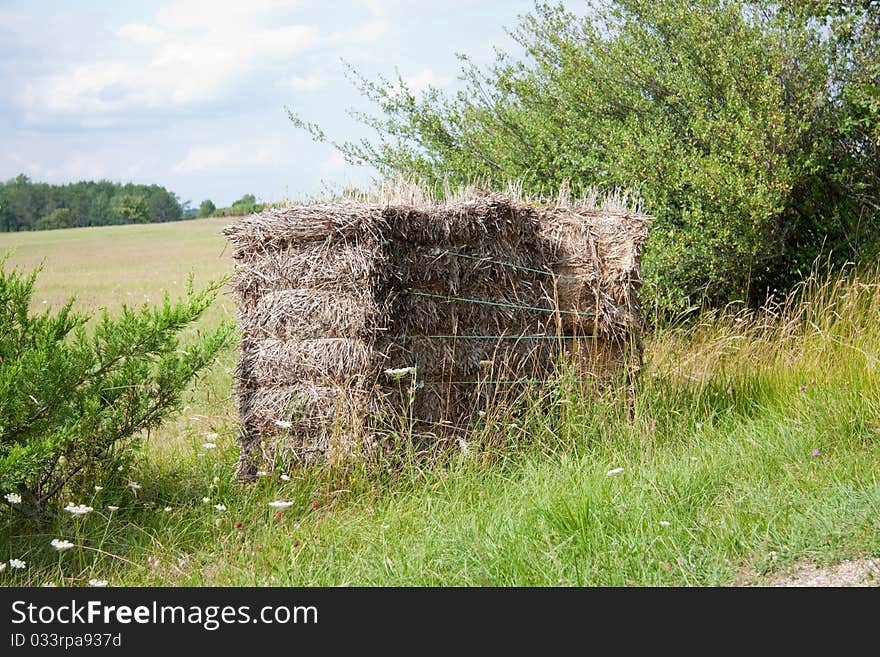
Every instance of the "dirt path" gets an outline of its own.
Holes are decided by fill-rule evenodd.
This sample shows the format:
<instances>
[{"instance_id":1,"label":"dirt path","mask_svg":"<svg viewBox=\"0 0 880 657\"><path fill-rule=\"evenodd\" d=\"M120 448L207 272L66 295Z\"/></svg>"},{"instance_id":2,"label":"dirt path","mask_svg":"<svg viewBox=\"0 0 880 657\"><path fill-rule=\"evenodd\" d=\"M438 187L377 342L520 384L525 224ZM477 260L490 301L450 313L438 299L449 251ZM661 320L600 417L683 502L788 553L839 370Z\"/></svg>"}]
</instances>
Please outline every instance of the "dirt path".
<instances>
[{"instance_id":1,"label":"dirt path","mask_svg":"<svg viewBox=\"0 0 880 657\"><path fill-rule=\"evenodd\" d=\"M863 559L843 561L837 564L820 567L808 562L800 562L788 573L762 577L753 572L742 577L738 585L745 586L770 587L880 587L880 558L867 558Z\"/></svg>"}]
</instances>

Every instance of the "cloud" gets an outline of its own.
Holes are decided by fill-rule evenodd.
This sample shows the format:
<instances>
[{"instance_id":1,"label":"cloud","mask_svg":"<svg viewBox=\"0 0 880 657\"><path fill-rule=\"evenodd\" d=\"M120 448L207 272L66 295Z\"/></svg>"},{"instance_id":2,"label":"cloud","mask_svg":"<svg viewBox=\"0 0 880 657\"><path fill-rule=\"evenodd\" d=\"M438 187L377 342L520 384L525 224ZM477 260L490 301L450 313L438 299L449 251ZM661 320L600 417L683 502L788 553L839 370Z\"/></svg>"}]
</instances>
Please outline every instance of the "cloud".
<instances>
[{"instance_id":1,"label":"cloud","mask_svg":"<svg viewBox=\"0 0 880 657\"><path fill-rule=\"evenodd\" d=\"M141 24L125 24L116 31L117 36L134 44L145 45L160 43L166 36L166 32L162 30L152 26Z\"/></svg>"},{"instance_id":2,"label":"cloud","mask_svg":"<svg viewBox=\"0 0 880 657\"><path fill-rule=\"evenodd\" d=\"M126 112L185 106L216 101L235 96L231 90L262 70L287 65L291 57L322 44L321 32L316 26L272 20L272 11L293 5L279 0L203 2L196 0L179 0L159 10L155 23L127 23L114 31L118 42L115 57L83 63L30 81L17 101L34 117L47 114L122 114Z\"/></svg>"},{"instance_id":3,"label":"cloud","mask_svg":"<svg viewBox=\"0 0 880 657\"><path fill-rule=\"evenodd\" d=\"M443 76L437 75L431 68L426 68L414 74L403 78L405 84L413 95L417 95L431 87L436 87L440 88L449 85L452 80L450 76Z\"/></svg>"},{"instance_id":4,"label":"cloud","mask_svg":"<svg viewBox=\"0 0 880 657\"><path fill-rule=\"evenodd\" d=\"M344 171L350 167L344 156L339 151L335 150L320 163L320 170L326 174L338 173Z\"/></svg>"},{"instance_id":5,"label":"cloud","mask_svg":"<svg viewBox=\"0 0 880 657\"><path fill-rule=\"evenodd\" d=\"M219 169L229 169L231 164L243 168L265 167L277 164L279 157L279 150L277 145L268 143L245 142L208 145L204 144L194 145L189 148L185 157L172 166L172 172L179 174L190 174Z\"/></svg>"},{"instance_id":6,"label":"cloud","mask_svg":"<svg viewBox=\"0 0 880 657\"><path fill-rule=\"evenodd\" d=\"M312 91L325 87L328 82L324 79L312 76L304 77L295 76L279 82L279 86L291 88L296 91Z\"/></svg>"},{"instance_id":7,"label":"cloud","mask_svg":"<svg viewBox=\"0 0 880 657\"><path fill-rule=\"evenodd\" d=\"M216 168L221 168L227 164L231 159L230 148L222 146L195 146L190 148L185 158L173 166L174 173L186 174Z\"/></svg>"}]
</instances>

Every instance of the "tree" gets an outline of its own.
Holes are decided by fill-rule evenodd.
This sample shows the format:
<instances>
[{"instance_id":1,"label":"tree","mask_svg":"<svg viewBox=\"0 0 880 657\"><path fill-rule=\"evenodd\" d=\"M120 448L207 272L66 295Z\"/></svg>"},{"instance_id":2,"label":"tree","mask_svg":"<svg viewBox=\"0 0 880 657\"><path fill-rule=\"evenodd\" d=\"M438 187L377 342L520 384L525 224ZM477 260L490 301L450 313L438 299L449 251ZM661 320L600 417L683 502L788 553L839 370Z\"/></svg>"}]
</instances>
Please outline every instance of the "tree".
<instances>
[{"instance_id":1,"label":"tree","mask_svg":"<svg viewBox=\"0 0 880 657\"><path fill-rule=\"evenodd\" d=\"M199 372L208 366L228 341L233 325L224 324L181 345L179 336L199 318L215 298L220 286L215 283L195 293L190 285L187 298L172 303L167 296L159 307L124 308L116 318L104 311L91 331L85 328L91 316L73 311L72 300L57 312L32 313L29 308L38 271L26 275L0 267L0 477L0 503L12 504L19 510L36 514L63 491L70 500L112 477L144 431L154 428L180 405L181 398ZM21 503L9 500L7 492L21 497Z\"/></svg>"},{"instance_id":2,"label":"tree","mask_svg":"<svg viewBox=\"0 0 880 657\"><path fill-rule=\"evenodd\" d=\"M202 201L199 207L198 217L209 217L215 212L216 208L215 204L209 199Z\"/></svg>"},{"instance_id":3,"label":"tree","mask_svg":"<svg viewBox=\"0 0 880 657\"><path fill-rule=\"evenodd\" d=\"M47 215L37 220L34 227L37 230L47 230L67 228L71 226L71 218L72 214L69 208L57 208Z\"/></svg>"},{"instance_id":4,"label":"tree","mask_svg":"<svg viewBox=\"0 0 880 657\"><path fill-rule=\"evenodd\" d=\"M654 220L644 259L647 298L657 310L679 310L701 300L718 304L735 299L761 300L770 289L789 286L823 248L845 260L878 240L877 208L869 201L877 186L877 159L869 156L877 135L877 69L863 64L877 61L877 3L823 2L609 0L578 17L559 6L537 5L513 34L529 58L520 62L503 53L489 70L478 69L463 58L464 90L449 98L433 88L417 98L401 79L370 81L350 71L361 92L378 105L379 115L359 117L378 132L375 140L335 144L350 162L374 165L380 172L418 177L441 192L445 183L485 182L499 187L518 179L529 193L545 194L567 183L578 193L592 186L635 189ZM310 131L315 139L329 141L320 127L292 114L293 123ZM847 126L869 136L848 145ZM854 176L864 188L858 201L848 189ZM854 225L862 226L859 250L851 244Z\"/></svg>"},{"instance_id":5,"label":"tree","mask_svg":"<svg viewBox=\"0 0 880 657\"><path fill-rule=\"evenodd\" d=\"M254 212L257 204L255 196L251 194L246 194L232 204L231 208L234 215L245 215Z\"/></svg>"},{"instance_id":6,"label":"tree","mask_svg":"<svg viewBox=\"0 0 880 657\"><path fill-rule=\"evenodd\" d=\"M149 208L149 220L154 222L175 221L181 219L183 210L179 200L175 195L163 188L156 185L150 185L148 188L147 204Z\"/></svg>"},{"instance_id":7,"label":"tree","mask_svg":"<svg viewBox=\"0 0 880 657\"><path fill-rule=\"evenodd\" d=\"M150 221L150 209L144 197L130 194L122 194L113 198L113 207L115 214L121 218L123 223L146 223Z\"/></svg>"}]
</instances>

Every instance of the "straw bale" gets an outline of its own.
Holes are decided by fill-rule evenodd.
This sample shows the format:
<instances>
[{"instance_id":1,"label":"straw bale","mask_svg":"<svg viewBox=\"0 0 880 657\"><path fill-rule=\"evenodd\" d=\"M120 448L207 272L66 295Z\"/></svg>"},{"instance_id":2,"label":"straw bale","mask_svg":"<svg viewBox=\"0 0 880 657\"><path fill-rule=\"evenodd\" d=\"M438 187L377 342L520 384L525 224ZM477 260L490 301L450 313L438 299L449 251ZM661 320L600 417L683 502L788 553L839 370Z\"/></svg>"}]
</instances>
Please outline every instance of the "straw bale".
<instances>
[{"instance_id":1,"label":"straw bale","mask_svg":"<svg viewBox=\"0 0 880 657\"><path fill-rule=\"evenodd\" d=\"M301 288L268 292L255 304L240 307L240 329L242 334L257 339L273 338L277 339L346 338L373 335L383 324L384 311L367 289L346 292Z\"/></svg>"},{"instance_id":2,"label":"straw bale","mask_svg":"<svg viewBox=\"0 0 880 657\"><path fill-rule=\"evenodd\" d=\"M355 426L369 405L369 393L359 386L320 386L308 381L294 384L271 387L255 387L248 390L252 400L248 415L242 418L242 422L257 435L264 437L279 435L295 435L299 433L315 434L330 431L337 426ZM278 422L292 422L292 428L278 426Z\"/></svg>"},{"instance_id":3,"label":"straw bale","mask_svg":"<svg viewBox=\"0 0 880 657\"><path fill-rule=\"evenodd\" d=\"M513 374L533 376L547 368L547 363L552 360L562 347L562 342L554 336L526 337L511 335L502 337L489 336L476 338L463 336L443 339L415 336L402 336L392 340L382 351L388 368L416 367L419 379L467 379L471 380L480 377L497 378Z\"/></svg>"},{"instance_id":4,"label":"straw bale","mask_svg":"<svg viewBox=\"0 0 880 657\"><path fill-rule=\"evenodd\" d=\"M276 251L260 251L247 254L236 261L233 288L238 298L244 303L254 303L267 293L304 287L321 290L354 292L366 288L378 260L375 239L342 236L343 238L330 237L320 240L303 244L288 244Z\"/></svg>"},{"instance_id":5,"label":"straw bale","mask_svg":"<svg viewBox=\"0 0 880 657\"><path fill-rule=\"evenodd\" d=\"M321 338L294 340L280 340L272 338L260 340L245 340L241 347L240 369L251 373L249 380L252 385L272 387L294 384L301 381L309 381L324 385L349 381L357 377L363 379L371 375L377 362L377 355L371 344L362 340L341 338Z\"/></svg>"},{"instance_id":6,"label":"straw bale","mask_svg":"<svg viewBox=\"0 0 880 657\"><path fill-rule=\"evenodd\" d=\"M243 459L267 441L295 451L305 449L353 451L357 440L337 437L386 422L388 408L409 417L421 433L438 436L462 428L493 400L514 396L533 383L552 375L559 354L568 354L584 381L602 381L623 371L637 372L641 346L641 316L635 292L640 284L639 258L647 232L646 219L621 196L608 198L600 209L596 197L573 203L561 190L557 203L532 203L515 190L509 194L464 192L440 202L413 188L390 188L373 198L272 208L225 228L237 264L232 287L239 302L242 339L236 386L240 402ZM381 370L415 366L416 376L391 381ZM293 422L290 430L279 430L277 420Z\"/></svg>"}]
</instances>

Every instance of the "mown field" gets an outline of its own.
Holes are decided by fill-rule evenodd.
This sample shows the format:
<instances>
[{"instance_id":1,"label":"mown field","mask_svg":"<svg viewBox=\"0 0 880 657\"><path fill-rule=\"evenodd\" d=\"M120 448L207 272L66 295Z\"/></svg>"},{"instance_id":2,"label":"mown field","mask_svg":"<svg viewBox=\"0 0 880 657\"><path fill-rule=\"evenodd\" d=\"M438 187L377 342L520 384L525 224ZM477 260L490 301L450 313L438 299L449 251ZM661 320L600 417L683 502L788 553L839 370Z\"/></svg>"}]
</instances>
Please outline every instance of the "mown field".
<instances>
[{"instance_id":1,"label":"mown field","mask_svg":"<svg viewBox=\"0 0 880 657\"><path fill-rule=\"evenodd\" d=\"M0 584L85 585L91 578L114 585L621 585L722 585L760 581L805 560L817 564L880 554L880 288L876 271L807 283L791 299L765 314L731 311L656 332L646 343L646 361L633 414L616 398L586 400L562 380L552 408L513 416L500 408L465 449L439 461L407 458L321 470L271 472L252 486L234 483L236 417L231 375L236 355L231 348L189 396L181 413L150 438L126 478L142 487L109 486L80 501L96 509L82 518L65 515L38 524L0 515L0 560L23 559L27 568L0 572ZM195 271L197 284L230 273L231 259L219 231L227 220L0 235L0 251L13 250L6 266L44 265L35 300L38 307L56 306L73 293L83 307L117 307L182 292L188 271ZM206 325L235 314L231 297L223 296L204 320ZM77 547L58 553L49 544L54 537L73 541ZM275 500L293 503L283 511L268 505Z\"/></svg>"}]
</instances>

